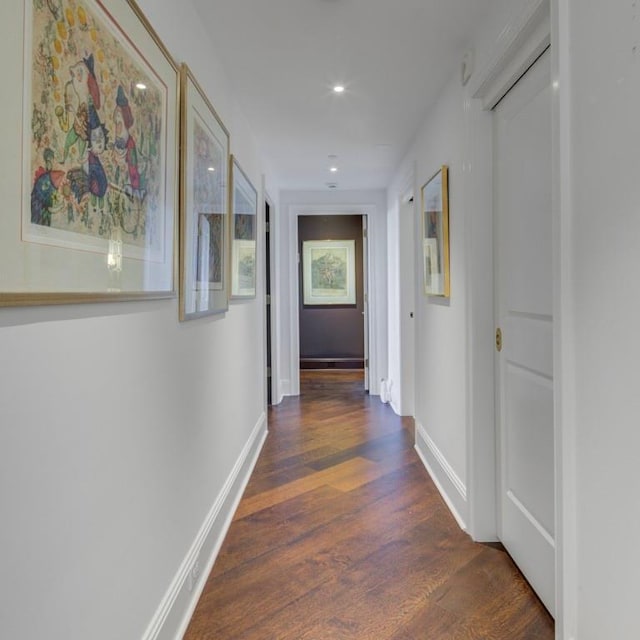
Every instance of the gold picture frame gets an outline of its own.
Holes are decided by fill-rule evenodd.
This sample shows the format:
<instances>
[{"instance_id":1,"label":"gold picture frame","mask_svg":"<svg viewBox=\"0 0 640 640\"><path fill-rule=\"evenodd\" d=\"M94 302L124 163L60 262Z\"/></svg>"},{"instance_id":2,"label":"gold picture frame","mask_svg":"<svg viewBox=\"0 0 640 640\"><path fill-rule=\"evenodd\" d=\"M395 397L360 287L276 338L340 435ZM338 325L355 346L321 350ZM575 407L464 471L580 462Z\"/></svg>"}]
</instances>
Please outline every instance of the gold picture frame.
<instances>
[{"instance_id":1,"label":"gold picture frame","mask_svg":"<svg viewBox=\"0 0 640 640\"><path fill-rule=\"evenodd\" d=\"M246 299L255 298L256 294L257 270L257 229L258 195L257 191L233 155L230 161L231 191L231 295L231 299Z\"/></svg>"},{"instance_id":2,"label":"gold picture frame","mask_svg":"<svg viewBox=\"0 0 640 640\"><path fill-rule=\"evenodd\" d=\"M7 214L0 219L0 306L10 306L134 300L175 296L176 253L175 248L178 197L179 73L176 64L133 0L113 0L107 9L98 0L60 0L56 4L24 2L24 37L21 51L16 51L16 58L23 56L24 92L8 92L6 101L22 101L23 127L17 135L9 117L2 126L6 142L22 137L22 180L15 181L15 193L6 193Z\"/></svg>"},{"instance_id":3,"label":"gold picture frame","mask_svg":"<svg viewBox=\"0 0 640 640\"><path fill-rule=\"evenodd\" d=\"M437 297L450 298L450 258L449 235L448 167L444 164L421 188L423 275L424 294Z\"/></svg>"},{"instance_id":4,"label":"gold picture frame","mask_svg":"<svg viewBox=\"0 0 640 640\"><path fill-rule=\"evenodd\" d=\"M180 193L180 321L226 312L229 304L228 270L229 240L229 133L187 65L183 63L181 67L181 120Z\"/></svg>"}]
</instances>

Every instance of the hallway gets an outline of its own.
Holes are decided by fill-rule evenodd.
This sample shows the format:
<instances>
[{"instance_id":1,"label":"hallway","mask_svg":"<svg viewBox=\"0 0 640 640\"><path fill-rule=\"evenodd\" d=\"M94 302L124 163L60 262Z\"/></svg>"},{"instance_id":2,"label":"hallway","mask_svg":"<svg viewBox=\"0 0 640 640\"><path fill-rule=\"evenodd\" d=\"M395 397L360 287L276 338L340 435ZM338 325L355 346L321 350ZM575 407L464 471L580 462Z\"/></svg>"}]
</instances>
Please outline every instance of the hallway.
<instances>
[{"instance_id":1,"label":"hallway","mask_svg":"<svg viewBox=\"0 0 640 640\"><path fill-rule=\"evenodd\" d=\"M553 622L508 557L497 545L474 544L458 527L413 449L413 420L397 417L389 407L363 392L361 372L307 371L301 373L301 396L288 398L269 412L270 433L184 639L189 640L296 640L359 639L382 640L553 640Z\"/></svg>"}]
</instances>

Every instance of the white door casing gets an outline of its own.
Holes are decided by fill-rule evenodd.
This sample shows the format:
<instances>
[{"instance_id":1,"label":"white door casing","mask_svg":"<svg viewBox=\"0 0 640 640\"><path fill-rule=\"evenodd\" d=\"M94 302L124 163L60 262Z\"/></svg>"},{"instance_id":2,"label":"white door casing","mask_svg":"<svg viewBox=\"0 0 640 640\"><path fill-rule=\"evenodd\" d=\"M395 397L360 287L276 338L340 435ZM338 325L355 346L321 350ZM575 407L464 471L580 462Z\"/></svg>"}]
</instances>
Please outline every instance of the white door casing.
<instances>
[{"instance_id":1,"label":"white door casing","mask_svg":"<svg viewBox=\"0 0 640 640\"><path fill-rule=\"evenodd\" d=\"M416 351L415 326L416 295L422 295L421 289L416 284L416 274L421 272L416 269L416 253L415 249L416 239L421 237L420 219L416 212L413 193L410 198L402 201L399 210L399 237L400 241L399 272L400 280L398 284L400 292L400 335L401 376L400 403L402 415L415 416L415 355Z\"/></svg>"},{"instance_id":2,"label":"white door casing","mask_svg":"<svg viewBox=\"0 0 640 640\"><path fill-rule=\"evenodd\" d=\"M362 214L362 221L363 243L363 301L364 346L363 352L364 354L364 388L367 392L370 386L369 373L369 288L368 284L369 270L368 257L369 253L368 238L368 219L366 214Z\"/></svg>"},{"instance_id":3,"label":"white door casing","mask_svg":"<svg viewBox=\"0 0 640 640\"><path fill-rule=\"evenodd\" d=\"M496 325L502 332L502 349L496 355L496 409L498 424L498 532L501 540L550 612L555 614L555 544L554 499L555 495L553 389L552 182L552 152L550 54L547 50L495 108L494 132L495 202L495 279Z\"/></svg>"},{"instance_id":4,"label":"white door casing","mask_svg":"<svg viewBox=\"0 0 640 640\"><path fill-rule=\"evenodd\" d=\"M369 392L373 395L379 395L379 376L381 352L386 349L386 341L383 341L379 329L380 316L383 308L384 296L380 295L380 281L377 275L381 255L380 242L383 237L383 229L377 207L371 204L321 204L303 205L293 204L288 207L289 244L288 269L290 273L288 307L285 312L289 315L289 369L291 380L287 383L288 388L285 394L295 396L300 394L299 348L299 321L298 230L298 215L364 215L367 220L367 285L368 289L367 320L367 336L369 365L368 378Z\"/></svg>"}]
</instances>

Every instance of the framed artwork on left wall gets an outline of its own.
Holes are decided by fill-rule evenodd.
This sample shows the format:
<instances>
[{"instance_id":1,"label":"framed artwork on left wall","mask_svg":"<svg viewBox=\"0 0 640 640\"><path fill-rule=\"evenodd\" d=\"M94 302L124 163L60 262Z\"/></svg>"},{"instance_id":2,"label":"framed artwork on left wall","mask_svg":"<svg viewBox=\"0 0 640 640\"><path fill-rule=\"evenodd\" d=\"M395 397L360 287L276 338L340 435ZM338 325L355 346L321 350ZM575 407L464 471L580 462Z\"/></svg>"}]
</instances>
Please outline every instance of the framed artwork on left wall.
<instances>
[{"instance_id":1,"label":"framed artwork on left wall","mask_svg":"<svg viewBox=\"0 0 640 640\"><path fill-rule=\"evenodd\" d=\"M232 201L231 213L232 217L231 232L231 297L235 299L244 298L254 298L256 294L256 244L258 199L256 190L234 156L232 156L231 163Z\"/></svg>"},{"instance_id":2,"label":"framed artwork on left wall","mask_svg":"<svg viewBox=\"0 0 640 640\"><path fill-rule=\"evenodd\" d=\"M229 223L229 134L206 95L195 79L187 65L183 63L181 70L181 158L180 166L181 186L180 219L181 252L180 265L180 320L187 320L208 315L222 313L228 309L229 299L228 283Z\"/></svg>"},{"instance_id":3,"label":"framed artwork on left wall","mask_svg":"<svg viewBox=\"0 0 640 640\"><path fill-rule=\"evenodd\" d=\"M107 9L99 0L59 0L52 2L28 0L24 3L24 70L22 141L22 179L11 186L20 191L21 208L0 216L0 305L48 304L124 300L175 296L175 254L174 249L178 196L178 135L179 75L177 66L133 0L113 0ZM20 92L8 92L6 100L19 99Z\"/></svg>"}]
</instances>

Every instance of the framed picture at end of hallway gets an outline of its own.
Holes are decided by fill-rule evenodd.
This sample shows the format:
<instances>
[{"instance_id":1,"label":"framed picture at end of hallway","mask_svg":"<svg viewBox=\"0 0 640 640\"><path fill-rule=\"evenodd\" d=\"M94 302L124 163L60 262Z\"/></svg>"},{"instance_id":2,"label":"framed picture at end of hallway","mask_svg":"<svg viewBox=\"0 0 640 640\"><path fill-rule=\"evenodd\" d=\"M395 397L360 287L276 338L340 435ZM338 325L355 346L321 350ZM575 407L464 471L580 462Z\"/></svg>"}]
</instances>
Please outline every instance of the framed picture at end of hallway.
<instances>
[{"instance_id":1,"label":"framed picture at end of hallway","mask_svg":"<svg viewBox=\"0 0 640 640\"><path fill-rule=\"evenodd\" d=\"M181 255L180 266L180 320L188 320L207 315L222 313L228 309L229 201L229 134L204 92L198 84L186 64L181 67L181 147L180 166L181 188L180 217Z\"/></svg>"},{"instance_id":2,"label":"framed picture at end of hallway","mask_svg":"<svg viewBox=\"0 0 640 640\"><path fill-rule=\"evenodd\" d=\"M258 199L257 192L232 154L230 166L232 200L231 213L232 218L231 227L231 299L252 298L256 297L256 236Z\"/></svg>"},{"instance_id":3,"label":"framed picture at end of hallway","mask_svg":"<svg viewBox=\"0 0 640 640\"><path fill-rule=\"evenodd\" d=\"M424 291L426 295L448 298L450 294L449 233L448 180L448 167L443 165L434 176L425 183L421 190L423 268Z\"/></svg>"},{"instance_id":4,"label":"framed picture at end of hallway","mask_svg":"<svg viewBox=\"0 0 640 640\"><path fill-rule=\"evenodd\" d=\"M331 305L356 305L355 268L355 240L313 240L303 242L303 304L308 306Z\"/></svg>"},{"instance_id":5,"label":"framed picture at end of hallway","mask_svg":"<svg viewBox=\"0 0 640 640\"><path fill-rule=\"evenodd\" d=\"M4 214L0 217L0 306L112 301L175 297L175 242L178 201L178 141L179 69L133 0L113 0L108 6L97 0L58 0L54 2L24 1L24 37L11 66L20 72L23 91L19 91L17 78L7 70L4 85L14 87L3 94L5 117L0 127L7 152L0 172L15 176L11 188L3 191ZM13 169L22 143L21 180ZM15 115L22 110L22 127L16 127Z\"/></svg>"}]
</instances>

